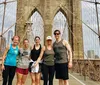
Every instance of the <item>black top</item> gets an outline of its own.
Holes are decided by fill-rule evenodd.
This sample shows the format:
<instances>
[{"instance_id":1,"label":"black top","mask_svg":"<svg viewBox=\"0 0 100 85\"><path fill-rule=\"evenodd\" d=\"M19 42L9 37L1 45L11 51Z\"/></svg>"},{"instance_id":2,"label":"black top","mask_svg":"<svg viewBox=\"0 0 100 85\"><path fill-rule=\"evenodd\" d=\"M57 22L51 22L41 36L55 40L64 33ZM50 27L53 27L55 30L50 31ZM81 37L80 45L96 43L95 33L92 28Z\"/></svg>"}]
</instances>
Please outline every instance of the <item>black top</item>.
<instances>
[{"instance_id":1,"label":"black top","mask_svg":"<svg viewBox=\"0 0 100 85\"><path fill-rule=\"evenodd\" d=\"M34 48L31 50L31 54L30 55L32 60L35 61L37 60L40 54L41 50L41 44L40 47L37 51L34 44Z\"/></svg>"}]
</instances>

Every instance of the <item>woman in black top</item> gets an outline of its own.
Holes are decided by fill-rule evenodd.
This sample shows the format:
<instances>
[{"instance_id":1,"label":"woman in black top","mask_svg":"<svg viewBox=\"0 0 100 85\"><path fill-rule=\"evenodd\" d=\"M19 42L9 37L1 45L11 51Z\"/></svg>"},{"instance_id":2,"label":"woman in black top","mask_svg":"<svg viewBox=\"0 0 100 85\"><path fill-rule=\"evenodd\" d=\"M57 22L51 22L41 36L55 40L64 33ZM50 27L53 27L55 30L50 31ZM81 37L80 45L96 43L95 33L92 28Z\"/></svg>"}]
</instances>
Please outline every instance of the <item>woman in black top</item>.
<instances>
[{"instance_id":1,"label":"woman in black top","mask_svg":"<svg viewBox=\"0 0 100 85\"><path fill-rule=\"evenodd\" d=\"M35 43L31 51L31 55L30 53L31 60L29 68L30 73L32 81L32 84L30 85L40 85L40 78L41 72L40 74L41 70L40 68L41 68L40 64L36 67L34 67L34 65L40 54L41 48L40 42L40 38L41 37L37 36L35 38Z\"/></svg>"}]
</instances>

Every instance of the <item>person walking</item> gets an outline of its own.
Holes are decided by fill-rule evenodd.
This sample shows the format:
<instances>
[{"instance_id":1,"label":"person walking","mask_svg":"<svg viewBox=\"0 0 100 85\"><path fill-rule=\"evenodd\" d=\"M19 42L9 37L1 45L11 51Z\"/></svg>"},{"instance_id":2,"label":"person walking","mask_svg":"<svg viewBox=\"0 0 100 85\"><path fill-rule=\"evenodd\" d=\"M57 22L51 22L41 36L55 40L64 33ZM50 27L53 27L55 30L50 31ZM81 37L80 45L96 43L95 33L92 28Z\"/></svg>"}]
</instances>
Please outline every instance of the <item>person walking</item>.
<instances>
[{"instance_id":1,"label":"person walking","mask_svg":"<svg viewBox=\"0 0 100 85\"><path fill-rule=\"evenodd\" d=\"M54 33L55 38L56 40L53 44L53 46L55 54L55 67L56 79L59 79L59 85L69 85L68 80L69 79L68 72L68 68L71 68L72 66L72 54L71 47L67 41L61 38L61 32L59 30L55 30Z\"/></svg>"},{"instance_id":2,"label":"person walking","mask_svg":"<svg viewBox=\"0 0 100 85\"><path fill-rule=\"evenodd\" d=\"M31 52L29 45L29 40L28 39L24 39L23 42L23 48L20 48L19 51L19 55L17 59L17 68L16 69L17 81L16 85L25 85L25 82L28 74L28 70L30 57L30 50Z\"/></svg>"},{"instance_id":3,"label":"person walking","mask_svg":"<svg viewBox=\"0 0 100 85\"><path fill-rule=\"evenodd\" d=\"M35 64L35 66L39 64L38 63L41 59L42 57L43 61L43 79L44 77L43 81L44 79L44 84L42 85L48 85L49 82L49 85L53 85L54 71L55 71L54 66L54 53L52 45L52 37L51 36L47 36L46 41L46 46L42 46L44 47L42 49L39 57Z\"/></svg>"},{"instance_id":4,"label":"person walking","mask_svg":"<svg viewBox=\"0 0 100 85\"><path fill-rule=\"evenodd\" d=\"M18 48L19 40L20 40L19 36L14 36L12 39L12 44L10 46L8 45L3 55L2 60L2 67L1 65L2 73L3 81L2 85L7 85L8 82L8 85L12 85L12 82L15 74L16 68L16 59L18 55L19 51L19 46Z\"/></svg>"}]
</instances>

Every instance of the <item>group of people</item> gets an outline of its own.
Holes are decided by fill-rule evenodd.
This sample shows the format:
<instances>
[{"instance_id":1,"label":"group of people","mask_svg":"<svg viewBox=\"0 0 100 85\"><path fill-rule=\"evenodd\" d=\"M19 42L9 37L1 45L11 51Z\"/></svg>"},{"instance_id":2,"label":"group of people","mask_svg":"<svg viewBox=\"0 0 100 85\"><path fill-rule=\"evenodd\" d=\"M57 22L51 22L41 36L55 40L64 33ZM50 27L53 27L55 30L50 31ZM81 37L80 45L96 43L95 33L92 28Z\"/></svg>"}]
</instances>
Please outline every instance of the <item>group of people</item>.
<instances>
[{"instance_id":1,"label":"group of people","mask_svg":"<svg viewBox=\"0 0 100 85\"><path fill-rule=\"evenodd\" d=\"M61 32L59 30L55 30L54 33L54 35L56 40L53 44L52 42L52 38L51 36L47 36L46 41L46 45L42 47L40 43L40 37L38 36L36 36L34 40L35 42L35 44L31 47L30 47L28 38L23 40L23 45L21 48L19 45L20 37L18 36L14 36L12 39L12 44L10 46L8 45L3 55L2 60L2 73L3 81L2 85L12 85L12 82L15 74L16 72L17 80L16 85L25 85L25 83L28 73L30 73L31 78L32 82L31 85L40 85L41 76L41 72L43 74L43 78L44 84L42 85L53 85L54 74L55 74L55 78L59 80L59 85L69 85L68 80L69 79L68 72L68 68L71 68L72 66L72 53L71 48L69 44L66 40L62 39L60 35L61 35Z\"/></svg>"}]
</instances>

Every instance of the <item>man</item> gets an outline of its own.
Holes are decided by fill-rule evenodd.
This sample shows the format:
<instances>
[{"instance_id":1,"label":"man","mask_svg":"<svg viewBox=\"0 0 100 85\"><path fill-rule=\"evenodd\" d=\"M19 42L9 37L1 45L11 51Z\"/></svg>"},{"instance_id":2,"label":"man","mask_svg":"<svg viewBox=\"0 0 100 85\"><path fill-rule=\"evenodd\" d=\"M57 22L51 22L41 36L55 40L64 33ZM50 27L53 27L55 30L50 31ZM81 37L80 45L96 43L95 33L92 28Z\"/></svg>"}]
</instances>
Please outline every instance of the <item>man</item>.
<instances>
[{"instance_id":1,"label":"man","mask_svg":"<svg viewBox=\"0 0 100 85\"><path fill-rule=\"evenodd\" d=\"M71 48L69 44L66 40L61 39L61 35L60 37L61 33L59 30L55 30L54 33L56 41L54 42L53 46L55 54L55 67L56 75L56 79L59 79L59 85L69 85L68 80L69 79L68 72L68 68L71 68L72 66L72 53Z\"/></svg>"}]
</instances>

